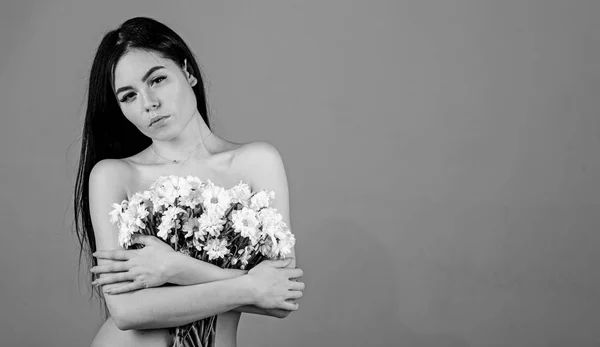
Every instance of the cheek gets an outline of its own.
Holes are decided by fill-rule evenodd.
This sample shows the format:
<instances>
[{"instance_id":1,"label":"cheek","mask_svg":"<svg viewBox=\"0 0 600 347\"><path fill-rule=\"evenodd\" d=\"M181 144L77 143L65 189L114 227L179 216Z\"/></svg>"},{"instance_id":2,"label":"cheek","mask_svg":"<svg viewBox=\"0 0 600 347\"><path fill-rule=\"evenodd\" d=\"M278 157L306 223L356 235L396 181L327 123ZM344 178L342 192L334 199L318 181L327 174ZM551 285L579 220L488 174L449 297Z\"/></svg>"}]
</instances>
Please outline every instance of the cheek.
<instances>
[{"instance_id":1,"label":"cheek","mask_svg":"<svg viewBox=\"0 0 600 347\"><path fill-rule=\"evenodd\" d=\"M169 101L169 108L182 116L185 116L189 113L193 113L196 107L195 95L191 89L184 86L174 86L174 88L170 88L166 93L165 96Z\"/></svg>"},{"instance_id":2,"label":"cheek","mask_svg":"<svg viewBox=\"0 0 600 347\"><path fill-rule=\"evenodd\" d=\"M122 106L120 107L123 114L127 120L128 120L137 127L140 128L143 124L143 120L139 110L139 108L137 108L132 104L127 104L126 106Z\"/></svg>"}]
</instances>

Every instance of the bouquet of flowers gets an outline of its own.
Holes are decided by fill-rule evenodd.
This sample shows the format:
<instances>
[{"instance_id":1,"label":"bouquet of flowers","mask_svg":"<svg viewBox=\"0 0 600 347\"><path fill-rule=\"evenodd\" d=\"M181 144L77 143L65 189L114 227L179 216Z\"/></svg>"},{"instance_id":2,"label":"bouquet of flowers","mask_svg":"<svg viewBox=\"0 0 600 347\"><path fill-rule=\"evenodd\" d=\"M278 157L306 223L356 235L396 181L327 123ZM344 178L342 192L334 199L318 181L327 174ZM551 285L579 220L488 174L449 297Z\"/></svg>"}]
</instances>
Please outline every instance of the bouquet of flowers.
<instances>
[{"instance_id":1,"label":"bouquet of flowers","mask_svg":"<svg viewBox=\"0 0 600 347\"><path fill-rule=\"evenodd\" d=\"M119 230L119 243L126 249L144 247L131 242L131 236L136 233L156 236L171 246L174 250L195 258L225 268L250 269L264 259L284 258L290 254L295 242L294 236L278 211L270 206L270 201L275 197L274 192L263 190L253 193L247 184L241 182L229 190L215 185L209 180L205 182L196 177L161 176L151 185L149 190L135 193L130 199L112 205L113 209L110 214L112 223L117 225ZM175 346L214 346L216 331L216 315L196 322L170 329L176 336Z\"/></svg>"}]
</instances>

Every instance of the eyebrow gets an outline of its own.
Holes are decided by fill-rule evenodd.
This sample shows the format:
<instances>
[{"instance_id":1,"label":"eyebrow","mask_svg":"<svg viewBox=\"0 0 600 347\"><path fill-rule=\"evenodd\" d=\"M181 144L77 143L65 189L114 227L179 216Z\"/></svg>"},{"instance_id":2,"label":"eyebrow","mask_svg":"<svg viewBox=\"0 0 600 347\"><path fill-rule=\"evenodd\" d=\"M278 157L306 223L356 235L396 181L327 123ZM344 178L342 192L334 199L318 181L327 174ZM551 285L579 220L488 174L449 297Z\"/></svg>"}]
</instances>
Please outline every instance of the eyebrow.
<instances>
[{"instance_id":1,"label":"eyebrow","mask_svg":"<svg viewBox=\"0 0 600 347\"><path fill-rule=\"evenodd\" d=\"M155 66L151 68L144 74L144 75L141 80L142 82L146 82L146 81L153 72L160 69L165 68L164 66ZM133 87L129 86L126 86L118 88L115 93L117 95L121 92L125 91L126 90L133 89Z\"/></svg>"}]
</instances>

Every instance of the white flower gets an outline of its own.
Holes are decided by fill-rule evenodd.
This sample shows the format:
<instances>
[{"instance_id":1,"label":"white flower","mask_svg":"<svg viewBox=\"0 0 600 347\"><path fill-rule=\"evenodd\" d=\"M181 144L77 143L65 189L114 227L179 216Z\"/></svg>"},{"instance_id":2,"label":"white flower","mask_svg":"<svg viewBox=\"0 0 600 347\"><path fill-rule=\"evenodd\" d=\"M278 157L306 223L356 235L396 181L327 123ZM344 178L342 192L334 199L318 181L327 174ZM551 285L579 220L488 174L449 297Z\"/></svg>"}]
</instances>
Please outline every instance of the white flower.
<instances>
[{"instance_id":1,"label":"white flower","mask_svg":"<svg viewBox=\"0 0 600 347\"><path fill-rule=\"evenodd\" d=\"M145 200L149 200L149 192L135 192L129 200L129 205L136 204L140 204L145 203Z\"/></svg>"},{"instance_id":2,"label":"white flower","mask_svg":"<svg viewBox=\"0 0 600 347\"><path fill-rule=\"evenodd\" d=\"M277 254L278 257L284 257L291 254L293 248L295 244L295 236L288 229L284 229L283 231L276 234L278 241L277 243L273 245L273 252Z\"/></svg>"},{"instance_id":3,"label":"white flower","mask_svg":"<svg viewBox=\"0 0 600 347\"><path fill-rule=\"evenodd\" d=\"M252 256L254 251L254 248L250 246L246 246L243 250L240 250L241 256L240 254L239 259L242 264L242 269L249 264L247 263Z\"/></svg>"},{"instance_id":4,"label":"white flower","mask_svg":"<svg viewBox=\"0 0 600 347\"><path fill-rule=\"evenodd\" d=\"M133 233L146 229L145 218L148 216L149 212L146 205L138 197L132 201L123 200L121 204L112 204L113 210L109 213L111 217L111 222L117 225L119 230L118 239L119 244L125 248L131 246L131 236Z\"/></svg>"},{"instance_id":5,"label":"white flower","mask_svg":"<svg viewBox=\"0 0 600 347\"><path fill-rule=\"evenodd\" d=\"M273 252L273 240L274 238L269 237L262 241L262 242L259 247L259 252L268 258L276 258L277 254Z\"/></svg>"},{"instance_id":6,"label":"white flower","mask_svg":"<svg viewBox=\"0 0 600 347\"><path fill-rule=\"evenodd\" d=\"M121 233L118 238L118 241L121 246L122 247L126 249L130 247L132 243L131 242L131 236L126 234L121 235Z\"/></svg>"},{"instance_id":7,"label":"white flower","mask_svg":"<svg viewBox=\"0 0 600 347\"><path fill-rule=\"evenodd\" d=\"M197 207L203 200L202 196L201 191L195 189L188 191L190 192L186 195L181 197L179 203L179 204L183 206L188 206L193 209Z\"/></svg>"},{"instance_id":8,"label":"white flower","mask_svg":"<svg viewBox=\"0 0 600 347\"><path fill-rule=\"evenodd\" d=\"M232 203L241 203L245 207L249 207L250 198L252 194L250 188L247 184L240 181L241 182L229 190L232 201Z\"/></svg>"},{"instance_id":9,"label":"white flower","mask_svg":"<svg viewBox=\"0 0 600 347\"><path fill-rule=\"evenodd\" d=\"M195 176L188 175L186 178L187 181L190 185L193 190L197 190L201 192L205 188L207 184L204 182L199 178Z\"/></svg>"},{"instance_id":10,"label":"white flower","mask_svg":"<svg viewBox=\"0 0 600 347\"><path fill-rule=\"evenodd\" d=\"M119 244L124 248L128 248L131 244L131 235L133 234L133 230L125 225L122 225L120 229L119 228L118 240Z\"/></svg>"},{"instance_id":11,"label":"white flower","mask_svg":"<svg viewBox=\"0 0 600 347\"><path fill-rule=\"evenodd\" d=\"M258 240L258 228L259 222L256 215L256 212L251 209L245 207L241 210L237 210L232 213L232 217L233 225L235 232L240 233L244 237L249 238L253 244Z\"/></svg>"},{"instance_id":12,"label":"white flower","mask_svg":"<svg viewBox=\"0 0 600 347\"><path fill-rule=\"evenodd\" d=\"M167 240L168 236L168 234L171 230L172 226L172 222L161 222L161 223L158 227L157 237L159 237L163 239L163 240Z\"/></svg>"},{"instance_id":13,"label":"white flower","mask_svg":"<svg viewBox=\"0 0 600 347\"><path fill-rule=\"evenodd\" d=\"M273 208L268 207L260 210L258 214L258 218L262 226L263 230L276 227L282 222L283 222L283 218L281 214L277 210Z\"/></svg>"},{"instance_id":14,"label":"white flower","mask_svg":"<svg viewBox=\"0 0 600 347\"><path fill-rule=\"evenodd\" d=\"M123 206L122 208L123 203L127 203L125 199L121 204L114 203L110 206L114 209L109 213L110 217L110 223L115 224L119 222L120 216L123 211Z\"/></svg>"},{"instance_id":15,"label":"white flower","mask_svg":"<svg viewBox=\"0 0 600 347\"><path fill-rule=\"evenodd\" d=\"M181 198L184 198L189 196L192 190L192 186L191 185L186 178L182 177L177 177L176 180L176 184L175 184L178 194Z\"/></svg>"},{"instance_id":16,"label":"white flower","mask_svg":"<svg viewBox=\"0 0 600 347\"><path fill-rule=\"evenodd\" d=\"M222 230L226 220L222 219L220 214L215 207L207 210L202 214L198 220L200 230L207 233L215 237L217 237Z\"/></svg>"},{"instance_id":17,"label":"white flower","mask_svg":"<svg viewBox=\"0 0 600 347\"><path fill-rule=\"evenodd\" d=\"M189 196L192 190L192 186L186 178L171 175L169 176L161 176L152 184L150 189L154 193L153 202L156 205L174 205L177 198L182 198L187 201L189 201Z\"/></svg>"},{"instance_id":18,"label":"white flower","mask_svg":"<svg viewBox=\"0 0 600 347\"><path fill-rule=\"evenodd\" d=\"M192 240L193 245L198 251L202 251L203 247L203 243L199 242L201 241L205 241L202 239L202 240L196 237L196 233L194 236L195 236Z\"/></svg>"},{"instance_id":19,"label":"white flower","mask_svg":"<svg viewBox=\"0 0 600 347\"><path fill-rule=\"evenodd\" d=\"M274 199L275 197L275 193L271 191L272 192L268 192L264 190L258 192L251 197L250 202L250 207L256 211L257 211L264 207L268 207L270 203L270 199Z\"/></svg>"},{"instance_id":20,"label":"white flower","mask_svg":"<svg viewBox=\"0 0 600 347\"><path fill-rule=\"evenodd\" d=\"M150 199L152 203L153 211L158 212L162 212L164 208L168 207L169 203L164 199L159 196L158 195L155 191L150 191L152 192L151 199Z\"/></svg>"},{"instance_id":21,"label":"white flower","mask_svg":"<svg viewBox=\"0 0 600 347\"><path fill-rule=\"evenodd\" d=\"M184 237L188 238L194 235L194 233L198 231L199 229L199 225L198 218L189 218L184 224L182 230L186 233Z\"/></svg>"},{"instance_id":22,"label":"white flower","mask_svg":"<svg viewBox=\"0 0 600 347\"><path fill-rule=\"evenodd\" d=\"M208 185L202 192L203 202L206 209L215 208L221 215L230 207L231 203L231 198L228 191L221 187L215 186L212 182L208 181Z\"/></svg>"},{"instance_id":23,"label":"white flower","mask_svg":"<svg viewBox=\"0 0 600 347\"><path fill-rule=\"evenodd\" d=\"M146 228L146 224L142 221L148 216L149 212L146 205L137 201L131 202L128 207L121 215L124 222L132 227L134 231L142 230Z\"/></svg>"},{"instance_id":24,"label":"white flower","mask_svg":"<svg viewBox=\"0 0 600 347\"><path fill-rule=\"evenodd\" d=\"M172 205L175 203L175 200L178 196L178 190L176 186L178 180L177 180L176 176L160 176L154 183L151 188L155 193L158 199L160 205L165 205L167 204Z\"/></svg>"},{"instance_id":25,"label":"white flower","mask_svg":"<svg viewBox=\"0 0 600 347\"><path fill-rule=\"evenodd\" d=\"M165 217L173 221L177 219L178 214L183 213L187 215L186 211L179 207L170 207L164 212L163 217L164 219Z\"/></svg>"},{"instance_id":26,"label":"white flower","mask_svg":"<svg viewBox=\"0 0 600 347\"><path fill-rule=\"evenodd\" d=\"M191 185L192 189L197 189L203 185L203 181L199 178L195 176L188 175L186 178L187 182Z\"/></svg>"},{"instance_id":27,"label":"white flower","mask_svg":"<svg viewBox=\"0 0 600 347\"><path fill-rule=\"evenodd\" d=\"M205 238L207 234L207 232L201 229L195 232L194 233L194 240L206 241L205 240Z\"/></svg>"},{"instance_id":28,"label":"white flower","mask_svg":"<svg viewBox=\"0 0 600 347\"><path fill-rule=\"evenodd\" d=\"M210 260L221 258L231 253L227 247L227 240L223 239L211 239L205 244L204 249L208 255Z\"/></svg>"},{"instance_id":29,"label":"white flower","mask_svg":"<svg viewBox=\"0 0 600 347\"><path fill-rule=\"evenodd\" d=\"M156 235L164 240L167 240L167 236L169 232L173 229L177 230L179 227L179 221L176 216L180 213L185 213L185 210L178 207L169 207L163 214L161 218L161 222L158 228L160 230Z\"/></svg>"}]
</instances>

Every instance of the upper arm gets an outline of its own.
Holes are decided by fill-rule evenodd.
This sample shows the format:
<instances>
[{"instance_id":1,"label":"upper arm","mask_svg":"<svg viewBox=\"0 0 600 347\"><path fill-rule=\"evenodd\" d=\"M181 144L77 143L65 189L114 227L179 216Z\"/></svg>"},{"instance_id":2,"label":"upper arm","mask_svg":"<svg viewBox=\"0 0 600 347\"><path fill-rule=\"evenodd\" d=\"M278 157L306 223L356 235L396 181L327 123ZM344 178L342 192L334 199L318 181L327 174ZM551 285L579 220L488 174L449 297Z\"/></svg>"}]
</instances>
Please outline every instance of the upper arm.
<instances>
[{"instance_id":1,"label":"upper arm","mask_svg":"<svg viewBox=\"0 0 600 347\"><path fill-rule=\"evenodd\" d=\"M118 227L110 222L109 212L112 210L112 203L118 203L127 198L127 194L123 184L128 175L129 171L127 164L119 160L107 159L99 162L94 166L90 174L89 183L89 205L91 218L96 244L96 250L103 250L116 249L121 248L118 242ZM105 296L110 311L114 316L110 296ZM114 262L110 260L98 259L98 265Z\"/></svg>"},{"instance_id":2,"label":"upper arm","mask_svg":"<svg viewBox=\"0 0 600 347\"><path fill-rule=\"evenodd\" d=\"M282 216L284 222L291 228L290 214L289 191L287 176L282 158L279 152L274 146L266 142L260 141L245 145L241 157L242 164L249 175L251 182L252 189L255 191L266 190L275 192L275 197L271 202L271 207L275 208ZM290 256L294 258L290 267L295 267L295 249L293 248Z\"/></svg>"},{"instance_id":3,"label":"upper arm","mask_svg":"<svg viewBox=\"0 0 600 347\"><path fill-rule=\"evenodd\" d=\"M118 230L116 225L110 223L109 213L112 209L112 203L119 203L128 197L124 188L123 182L128 170L124 166L125 164L117 160L110 159L101 161L94 166L90 174L89 185L89 202L90 212L96 243L97 250L103 250L119 248L118 239Z\"/></svg>"}]
</instances>

